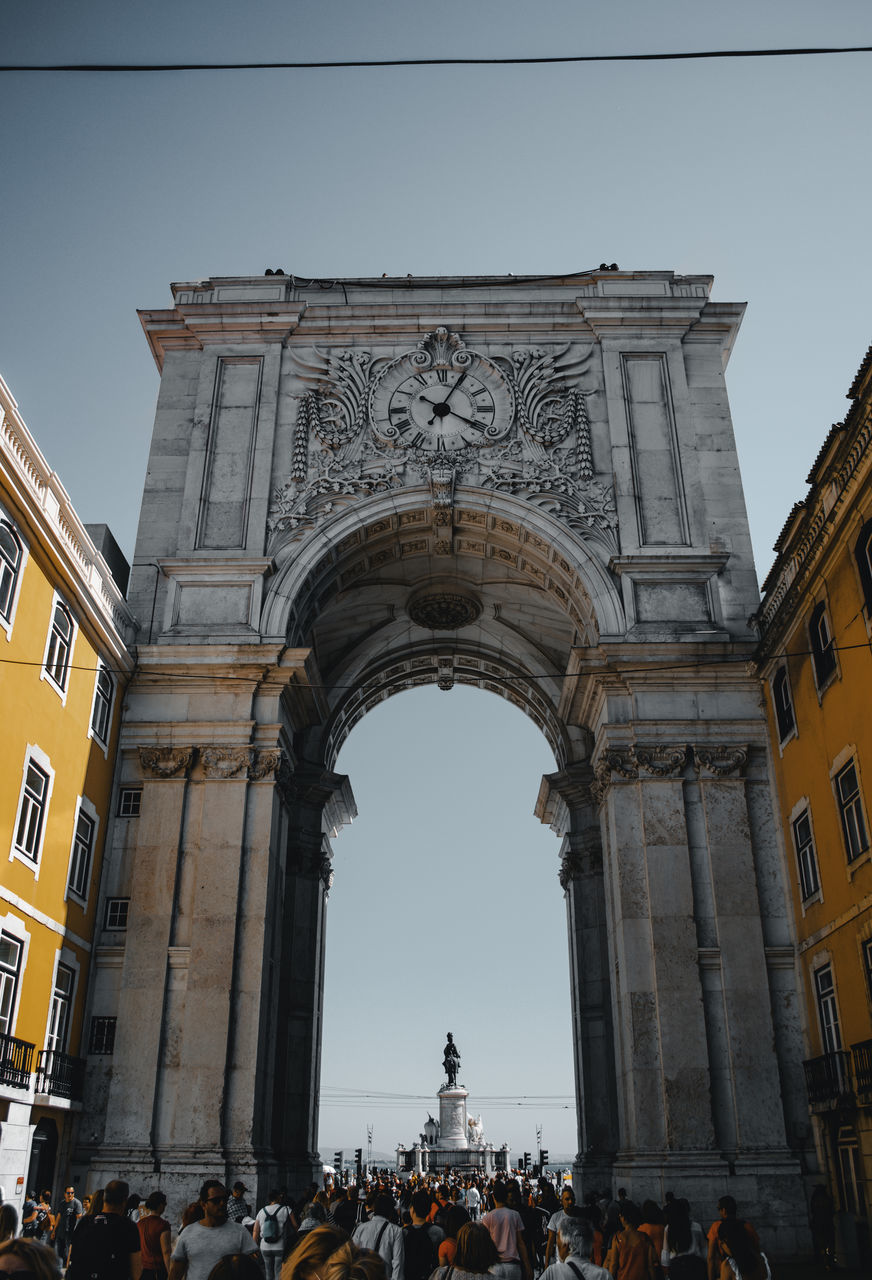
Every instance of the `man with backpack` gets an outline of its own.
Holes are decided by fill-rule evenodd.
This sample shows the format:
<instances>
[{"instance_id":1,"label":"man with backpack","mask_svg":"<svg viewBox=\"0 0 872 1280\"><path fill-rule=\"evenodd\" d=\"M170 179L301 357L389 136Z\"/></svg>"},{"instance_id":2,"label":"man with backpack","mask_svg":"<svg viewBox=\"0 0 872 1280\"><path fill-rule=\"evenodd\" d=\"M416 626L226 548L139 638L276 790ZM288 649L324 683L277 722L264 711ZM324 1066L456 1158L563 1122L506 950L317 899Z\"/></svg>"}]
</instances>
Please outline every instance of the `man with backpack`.
<instances>
[{"instance_id":1,"label":"man with backpack","mask_svg":"<svg viewBox=\"0 0 872 1280\"><path fill-rule=\"evenodd\" d=\"M420 1188L412 1197L409 1208L411 1224L403 1229L404 1261L404 1272L405 1280L427 1280L438 1265L438 1246L444 1238L443 1230L427 1221L431 1206L430 1192Z\"/></svg>"},{"instance_id":2,"label":"man with backpack","mask_svg":"<svg viewBox=\"0 0 872 1280\"><path fill-rule=\"evenodd\" d=\"M279 1189L274 1189L269 1192L268 1203L257 1213L253 1229L253 1240L259 1246L264 1265L266 1280L278 1280L284 1254L288 1221L290 1217L290 1210L282 1204Z\"/></svg>"},{"instance_id":3,"label":"man with backpack","mask_svg":"<svg viewBox=\"0 0 872 1280\"><path fill-rule=\"evenodd\" d=\"M385 1263L387 1280L404 1280L404 1233L396 1221L397 1214L390 1194L373 1189L367 1196L366 1205L370 1215L367 1221L359 1224L353 1232L352 1238L354 1245L379 1253Z\"/></svg>"},{"instance_id":4,"label":"man with backpack","mask_svg":"<svg viewBox=\"0 0 872 1280\"><path fill-rule=\"evenodd\" d=\"M99 1214L82 1216L74 1231L67 1274L69 1280L141 1280L142 1270L140 1234L136 1224L126 1216L126 1207L129 1194L129 1183L119 1180L111 1180L103 1190L103 1209Z\"/></svg>"}]
</instances>

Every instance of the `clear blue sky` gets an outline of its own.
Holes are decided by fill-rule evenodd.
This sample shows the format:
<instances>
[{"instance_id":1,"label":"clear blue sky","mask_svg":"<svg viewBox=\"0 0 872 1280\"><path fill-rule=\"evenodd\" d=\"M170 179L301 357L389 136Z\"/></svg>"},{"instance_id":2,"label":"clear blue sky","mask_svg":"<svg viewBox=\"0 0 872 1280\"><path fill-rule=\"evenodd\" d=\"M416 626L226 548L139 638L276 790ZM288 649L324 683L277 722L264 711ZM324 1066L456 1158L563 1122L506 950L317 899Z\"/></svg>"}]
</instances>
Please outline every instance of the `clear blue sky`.
<instances>
[{"instance_id":1,"label":"clear blue sky","mask_svg":"<svg viewBox=\"0 0 872 1280\"><path fill-rule=\"evenodd\" d=\"M270 265L303 275L559 272L615 261L622 267L712 273L717 299L750 303L727 376L760 575L827 428L846 411L845 394L869 341L870 56L678 63L130 75L0 75L0 366L27 421L86 521L107 521L131 555L158 380L134 312L169 304L168 281L261 272ZM324 1086L413 1094L435 1091L443 1033L451 1026L463 1050L465 1083L479 1096L572 1093L565 939L554 839L530 817L541 772L552 767L544 742L518 712L491 697L460 690L405 695L373 713L351 736L340 762L355 786L362 817L337 843L337 880L331 899ZM7 0L0 10L2 61L146 61L485 56L872 43L872 9L866 0L662 0L544 0L535 6L515 0L264 0L155 0L147 6ZM324 1108L323 1149L359 1144L371 1119L380 1150L416 1135L427 1109L388 1109ZM505 1114L481 1103L488 1136L528 1148L538 1119L550 1150L575 1149L571 1112L516 1109ZM399 884L414 890L382 924L377 913ZM475 724L472 757L463 763L458 740ZM430 836L446 813L453 819L435 847ZM447 857L459 859L454 877L437 874ZM500 888L478 874L502 867ZM424 909L433 928L415 924Z\"/></svg>"}]
</instances>

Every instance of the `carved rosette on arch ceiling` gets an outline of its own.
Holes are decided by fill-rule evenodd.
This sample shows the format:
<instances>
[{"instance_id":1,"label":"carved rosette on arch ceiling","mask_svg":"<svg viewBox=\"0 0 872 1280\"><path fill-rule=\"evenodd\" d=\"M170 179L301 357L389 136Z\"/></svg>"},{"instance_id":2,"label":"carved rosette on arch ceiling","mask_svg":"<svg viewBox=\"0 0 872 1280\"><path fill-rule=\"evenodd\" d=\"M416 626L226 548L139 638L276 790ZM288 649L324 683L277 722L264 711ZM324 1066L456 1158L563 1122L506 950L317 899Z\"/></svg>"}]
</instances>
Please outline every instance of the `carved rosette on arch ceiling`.
<instances>
[{"instance_id":1,"label":"carved rosette on arch ceiling","mask_svg":"<svg viewBox=\"0 0 872 1280\"><path fill-rule=\"evenodd\" d=\"M568 343L515 349L492 358L466 347L460 335L441 326L397 358L377 357L363 349L291 352L305 391L299 397L289 478L273 495L267 524L274 544L302 536L344 506L366 496L410 486L433 486L434 479L507 493L540 507L600 546L605 557L617 552L617 520L611 484L595 474L585 390L581 380L592 383L594 347Z\"/></svg>"}]
</instances>

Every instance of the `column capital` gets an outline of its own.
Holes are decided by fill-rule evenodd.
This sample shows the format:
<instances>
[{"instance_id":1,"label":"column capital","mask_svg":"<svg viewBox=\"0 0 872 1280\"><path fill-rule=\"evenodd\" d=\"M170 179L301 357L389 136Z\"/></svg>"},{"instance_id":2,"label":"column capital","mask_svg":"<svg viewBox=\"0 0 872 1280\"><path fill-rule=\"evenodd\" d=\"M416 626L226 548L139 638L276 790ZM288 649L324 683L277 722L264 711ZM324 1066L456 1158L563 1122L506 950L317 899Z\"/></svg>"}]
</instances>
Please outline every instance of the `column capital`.
<instances>
[{"instance_id":1,"label":"column capital","mask_svg":"<svg viewBox=\"0 0 872 1280\"><path fill-rule=\"evenodd\" d=\"M603 868L603 860L602 849L599 843L594 841L588 841L578 845L568 844L562 852L558 877L562 889L567 892L573 882L592 875L601 875Z\"/></svg>"},{"instance_id":2,"label":"column capital","mask_svg":"<svg viewBox=\"0 0 872 1280\"><path fill-rule=\"evenodd\" d=\"M679 779L682 775L687 764L688 748L685 743L658 743L652 744L638 743L605 749L594 767L595 778L591 790L596 804L601 804L614 781L627 781Z\"/></svg>"},{"instance_id":3,"label":"column capital","mask_svg":"<svg viewBox=\"0 0 872 1280\"><path fill-rule=\"evenodd\" d=\"M187 777L194 761L196 748L192 746L180 747L164 746L160 747L139 747L140 765L144 773L155 778L166 779L177 777Z\"/></svg>"},{"instance_id":4,"label":"column capital","mask_svg":"<svg viewBox=\"0 0 872 1280\"><path fill-rule=\"evenodd\" d=\"M199 752L205 778L209 780L226 780L243 776L247 776L252 754L252 747L222 746L211 744L201 748Z\"/></svg>"},{"instance_id":5,"label":"column capital","mask_svg":"<svg viewBox=\"0 0 872 1280\"><path fill-rule=\"evenodd\" d=\"M700 780L721 779L729 778L736 779L743 779L748 759L749 749L746 744L706 744L695 744L691 747L695 773Z\"/></svg>"}]
</instances>

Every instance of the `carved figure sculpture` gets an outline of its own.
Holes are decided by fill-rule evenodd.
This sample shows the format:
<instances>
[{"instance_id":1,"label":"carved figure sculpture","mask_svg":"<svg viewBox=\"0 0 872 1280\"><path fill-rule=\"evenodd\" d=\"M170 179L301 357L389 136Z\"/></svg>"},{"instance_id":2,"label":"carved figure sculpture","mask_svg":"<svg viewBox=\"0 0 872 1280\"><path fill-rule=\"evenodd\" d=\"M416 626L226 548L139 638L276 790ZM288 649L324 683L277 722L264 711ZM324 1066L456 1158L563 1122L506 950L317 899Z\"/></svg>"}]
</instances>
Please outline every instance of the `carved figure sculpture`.
<instances>
[{"instance_id":1,"label":"carved figure sculpture","mask_svg":"<svg viewBox=\"0 0 872 1280\"><path fill-rule=\"evenodd\" d=\"M467 1123L469 1132L469 1140L471 1145L478 1146L483 1145L483 1126L480 1114L474 1118L469 1116Z\"/></svg>"},{"instance_id":2,"label":"carved figure sculpture","mask_svg":"<svg viewBox=\"0 0 872 1280\"><path fill-rule=\"evenodd\" d=\"M457 1074L460 1064L460 1054L454 1042L452 1033L447 1033L447 1042L444 1051L443 1062L443 1066L448 1078L448 1087L452 1087L456 1086L457 1080Z\"/></svg>"}]
</instances>

